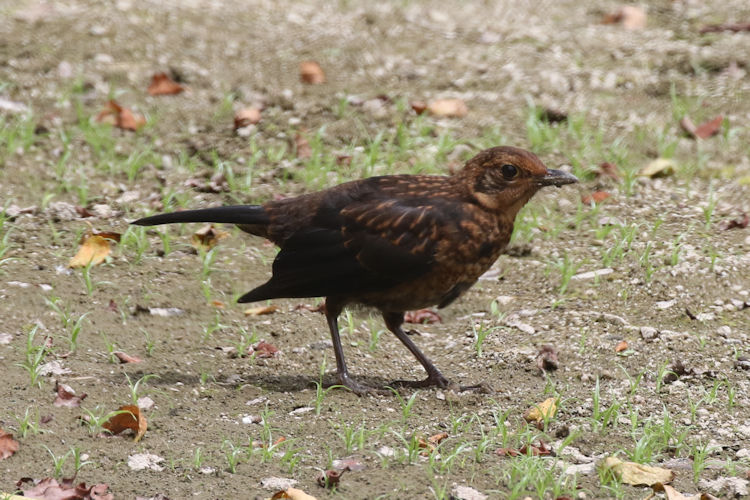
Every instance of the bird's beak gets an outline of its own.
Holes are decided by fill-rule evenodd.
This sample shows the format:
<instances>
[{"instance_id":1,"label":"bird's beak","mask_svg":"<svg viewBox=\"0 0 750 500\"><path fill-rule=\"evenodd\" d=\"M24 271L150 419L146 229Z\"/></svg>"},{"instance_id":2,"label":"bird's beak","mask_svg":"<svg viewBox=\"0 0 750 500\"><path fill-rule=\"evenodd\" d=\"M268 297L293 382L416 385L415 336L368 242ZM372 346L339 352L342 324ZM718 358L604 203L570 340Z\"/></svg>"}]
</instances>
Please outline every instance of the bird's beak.
<instances>
[{"instance_id":1,"label":"bird's beak","mask_svg":"<svg viewBox=\"0 0 750 500\"><path fill-rule=\"evenodd\" d=\"M569 173L560 170L548 169L547 174L543 177L539 179L539 184L542 186L560 186L579 182L577 177Z\"/></svg>"}]
</instances>

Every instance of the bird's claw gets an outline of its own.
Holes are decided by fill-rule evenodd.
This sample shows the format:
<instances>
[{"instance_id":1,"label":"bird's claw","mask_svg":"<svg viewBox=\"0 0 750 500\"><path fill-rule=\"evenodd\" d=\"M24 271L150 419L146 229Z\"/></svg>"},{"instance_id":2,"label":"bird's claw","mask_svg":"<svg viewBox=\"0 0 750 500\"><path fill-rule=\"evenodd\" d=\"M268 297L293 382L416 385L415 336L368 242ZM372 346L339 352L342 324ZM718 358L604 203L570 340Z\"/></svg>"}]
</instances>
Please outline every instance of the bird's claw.
<instances>
[{"instance_id":1,"label":"bird's claw","mask_svg":"<svg viewBox=\"0 0 750 500\"><path fill-rule=\"evenodd\" d=\"M429 387L448 388L454 385L440 373L436 373L434 374L430 374L426 379L420 380L397 380L390 383L388 387L399 388L397 387L410 388L425 388Z\"/></svg>"},{"instance_id":2,"label":"bird's claw","mask_svg":"<svg viewBox=\"0 0 750 500\"><path fill-rule=\"evenodd\" d=\"M382 395L388 392L384 390L359 383L347 375L343 375L339 374L339 384L359 396L370 395Z\"/></svg>"}]
</instances>

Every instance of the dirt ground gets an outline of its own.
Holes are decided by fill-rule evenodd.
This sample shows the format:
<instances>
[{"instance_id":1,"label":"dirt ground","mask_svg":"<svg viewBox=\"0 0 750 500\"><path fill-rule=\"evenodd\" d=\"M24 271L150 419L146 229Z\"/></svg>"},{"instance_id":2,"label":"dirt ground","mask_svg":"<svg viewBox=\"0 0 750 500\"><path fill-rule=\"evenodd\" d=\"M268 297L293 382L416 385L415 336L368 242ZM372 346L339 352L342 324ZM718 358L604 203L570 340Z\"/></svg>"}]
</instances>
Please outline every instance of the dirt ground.
<instances>
[{"instance_id":1,"label":"dirt ground","mask_svg":"<svg viewBox=\"0 0 750 500\"><path fill-rule=\"evenodd\" d=\"M0 462L0 492L13 493L20 478L70 477L83 457L76 481L107 484L115 498L267 498L289 484L270 481L278 477L318 498L646 498L651 488L626 484L596 467L608 456L674 470L673 487L684 493L708 492L722 498L747 496L750 464L750 235L745 217L750 211L750 32L699 32L705 24L750 22L750 3L685 0L649 2L645 29L601 22L621 4L605 1L476 1L455 8L445 2L256 1L118 2L0 2L0 241L0 427L20 441L18 452ZM153 229L128 228L128 221L157 211L235 203L252 203L307 192L368 175L417 172L447 174L481 148L503 144L533 149L549 167L570 169L582 183L540 193L519 216L512 244L487 275L456 304L440 312L442 323L417 325L414 339L449 377L463 384L486 382L495 390L489 394L428 390L360 398L343 389L320 390L332 381L333 354L318 300L277 300L274 314L250 316L235 299L268 278L275 249L234 229L209 254L194 251L190 237L199 225ZM397 378L422 378L421 369L373 313L354 309L341 317L342 333L350 368L358 379L379 387ZM106 263L84 270L66 267L88 227L124 234ZM104 437L93 420L141 398L149 429L138 443L129 435ZM96 117L111 98L145 116L147 124L136 133L96 122ZM461 119L414 113L411 102L458 97L469 109ZM188 88L177 96L148 96L150 76L164 70ZM721 115L724 121L713 138L693 139L678 124L687 115L698 125ZM526 410L555 397L558 412L537 426L523 420ZM300 82L299 62L318 60L328 81L317 86ZM55 380L86 396L78 408L55 406ZM232 115L247 106L263 109L260 123L234 131ZM316 484L319 473L353 464L333 491ZM544 344L557 354L557 370L540 370L536 360ZM542 442L552 449L552 455L496 453ZM280 349L276 356L246 355L262 339ZM146 453L162 458L153 468L134 469L133 457ZM448 433L435 451L419 446L419 438ZM597 206L581 200L597 190L612 195ZM596 175L604 161L617 165L616 178ZM637 175L655 160L663 161L659 176ZM119 364L114 350L138 357L139 363ZM564 112L560 121L545 118L544 109ZM298 135L308 141L312 154L304 156Z\"/></svg>"}]
</instances>

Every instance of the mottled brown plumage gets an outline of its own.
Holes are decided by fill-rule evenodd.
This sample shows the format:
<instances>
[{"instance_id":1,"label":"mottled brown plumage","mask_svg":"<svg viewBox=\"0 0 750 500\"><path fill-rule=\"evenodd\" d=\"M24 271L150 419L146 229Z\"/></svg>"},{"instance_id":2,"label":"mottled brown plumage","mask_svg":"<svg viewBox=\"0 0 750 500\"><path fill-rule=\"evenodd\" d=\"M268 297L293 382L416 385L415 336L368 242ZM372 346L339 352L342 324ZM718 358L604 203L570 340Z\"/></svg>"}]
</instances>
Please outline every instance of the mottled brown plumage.
<instances>
[{"instance_id":1,"label":"mottled brown plumage","mask_svg":"<svg viewBox=\"0 0 750 500\"><path fill-rule=\"evenodd\" d=\"M138 220L133 224L148 225L181 222L223 222L236 224L245 231L271 240L281 248L273 264L273 274L270 280L241 297L239 303L286 297L326 297L326 317L334 344L339 382L360 394L371 389L352 380L348 373L339 336L337 318L347 304L362 304L380 310L388 327L407 347L427 371L426 380L399 383L419 387L434 385L444 387L450 383L402 330L404 311L436 305L444 308L473 285L498 257L509 241L516 213L542 186L575 183L576 177L561 171L549 170L533 153L513 147L497 147L481 151L453 176L401 175L375 177L346 183L322 191L259 205L221 207L163 214Z\"/></svg>"}]
</instances>

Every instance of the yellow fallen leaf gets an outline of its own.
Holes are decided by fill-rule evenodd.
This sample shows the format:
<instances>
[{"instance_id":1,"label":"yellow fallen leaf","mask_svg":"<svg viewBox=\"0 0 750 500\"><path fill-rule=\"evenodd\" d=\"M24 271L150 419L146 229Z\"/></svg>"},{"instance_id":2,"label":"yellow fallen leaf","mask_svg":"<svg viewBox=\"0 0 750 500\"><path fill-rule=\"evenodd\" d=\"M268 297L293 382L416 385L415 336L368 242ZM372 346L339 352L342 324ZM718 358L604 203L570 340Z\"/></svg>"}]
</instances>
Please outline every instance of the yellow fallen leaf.
<instances>
[{"instance_id":1,"label":"yellow fallen leaf","mask_svg":"<svg viewBox=\"0 0 750 500\"><path fill-rule=\"evenodd\" d=\"M699 493L689 496L684 495L671 486L657 483L653 485L653 492L663 492L665 495L667 500L720 500L716 497L707 493Z\"/></svg>"},{"instance_id":2,"label":"yellow fallen leaf","mask_svg":"<svg viewBox=\"0 0 750 500\"><path fill-rule=\"evenodd\" d=\"M317 500L316 498L308 494L301 490L294 488L290 487L285 490L281 490L273 495L270 500L288 499L295 500Z\"/></svg>"},{"instance_id":3,"label":"yellow fallen leaf","mask_svg":"<svg viewBox=\"0 0 750 500\"><path fill-rule=\"evenodd\" d=\"M526 411L523 418L528 422L541 422L554 416L556 412L556 398L552 397Z\"/></svg>"},{"instance_id":4,"label":"yellow fallen leaf","mask_svg":"<svg viewBox=\"0 0 750 500\"><path fill-rule=\"evenodd\" d=\"M110 233L106 232L98 233L89 232L82 237L77 254L69 261L69 267L74 268L85 267L89 265L97 265L104 261L111 251L111 243L119 241L120 234L116 233Z\"/></svg>"},{"instance_id":5,"label":"yellow fallen leaf","mask_svg":"<svg viewBox=\"0 0 750 500\"><path fill-rule=\"evenodd\" d=\"M638 175L652 178L661 177L671 176L675 171L676 167L674 160L666 158L657 158L641 169Z\"/></svg>"},{"instance_id":6,"label":"yellow fallen leaf","mask_svg":"<svg viewBox=\"0 0 750 500\"><path fill-rule=\"evenodd\" d=\"M670 482L675 478L675 473L668 469L630 462L625 462L615 457L609 457L599 466L605 470L611 471L621 482L631 485L642 485L651 486L657 483L665 484Z\"/></svg>"},{"instance_id":7,"label":"yellow fallen leaf","mask_svg":"<svg viewBox=\"0 0 750 500\"><path fill-rule=\"evenodd\" d=\"M209 224L194 233L191 238L191 245L195 248L207 251L214 247L220 240L229 236L229 232L216 229L213 225Z\"/></svg>"},{"instance_id":8,"label":"yellow fallen leaf","mask_svg":"<svg viewBox=\"0 0 750 500\"><path fill-rule=\"evenodd\" d=\"M249 308L244 311L245 316L253 316L266 315L274 313L280 309L274 305L268 305L266 306L258 306Z\"/></svg>"},{"instance_id":9,"label":"yellow fallen leaf","mask_svg":"<svg viewBox=\"0 0 750 500\"><path fill-rule=\"evenodd\" d=\"M428 103L427 107L427 111L436 116L441 117L465 117L468 113L468 108L463 100L454 98L450 98L446 99L437 99Z\"/></svg>"}]
</instances>

